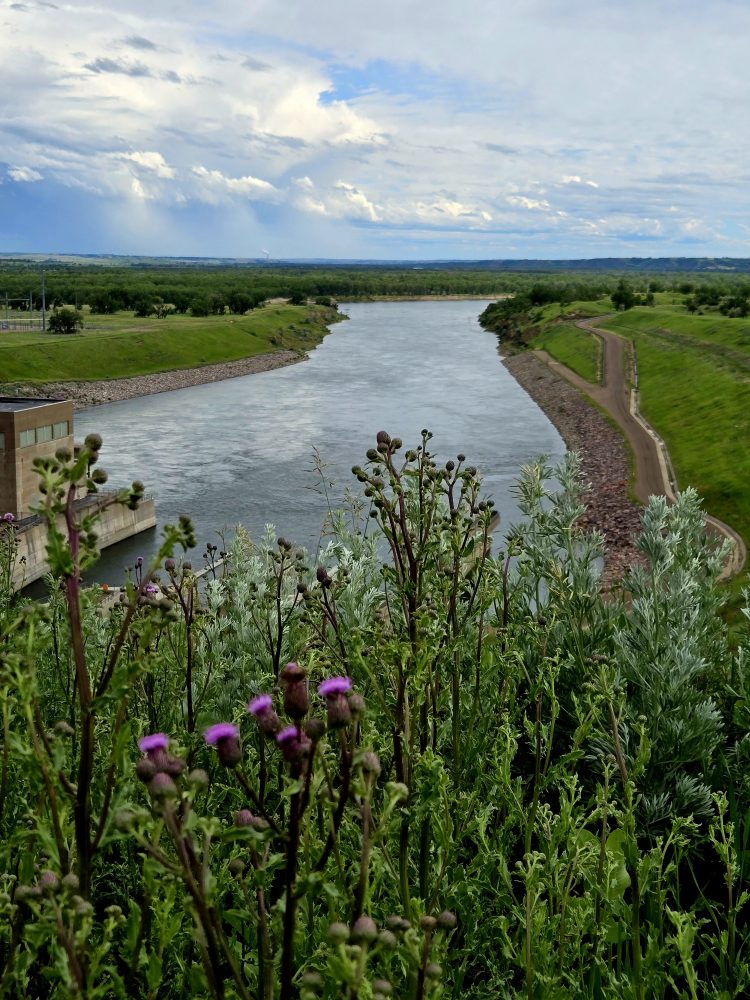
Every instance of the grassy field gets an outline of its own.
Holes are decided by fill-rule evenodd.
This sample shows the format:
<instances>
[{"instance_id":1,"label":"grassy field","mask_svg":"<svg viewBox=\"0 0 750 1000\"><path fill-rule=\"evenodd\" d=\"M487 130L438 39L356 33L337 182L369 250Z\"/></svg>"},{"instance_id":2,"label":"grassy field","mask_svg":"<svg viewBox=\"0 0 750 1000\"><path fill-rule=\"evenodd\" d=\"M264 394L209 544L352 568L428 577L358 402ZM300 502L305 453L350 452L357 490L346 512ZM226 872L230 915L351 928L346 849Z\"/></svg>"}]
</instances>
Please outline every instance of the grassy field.
<instances>
[{"instance_id":1,"label":"grassy field","mask_svg":"<svg viewBox=\"0 0 750 1000\"><path fill-rule=\"evenodd\" d=\"M84 330L71 336L37 332L0 332L0 381L15 385L53 381L114 379L219 363L286 349L304 351L317 345L326 333L326 324L335 320L337 315L332 309L315 306L268 305L245 316L214 316L203 318L175 315L164 318L137 318L131 313L120 313L110 316L87 315Z\"/></svg>"},{"instance_id":2,"label":"grassy field","mask_svg":"<svg viewBox=\"0 0 750 1000\"><path fill-rule=\"evenodd\" d=\"M529 345L536 349L544 349L556 360L566 365L589 382L597 383L599 379L601 344L598 338L571 324L559 324L544 329L534 341Z\"/></svg>"},{"instance_id":3,"label":"grassy field","mask_svg":"<svg viewBox=\"0 0 750 1000\"><path fill-rule=\"evenodd\" d=\"M750 346L750 321L724 318L716 314L691 316L679 307L636 308L614 317L603 325L634 340L638 362L642 413L663 437L669 449L681 488L692 484L704 499L706 510L733 526L750 542Z\"/></svg>"}]
</instances>

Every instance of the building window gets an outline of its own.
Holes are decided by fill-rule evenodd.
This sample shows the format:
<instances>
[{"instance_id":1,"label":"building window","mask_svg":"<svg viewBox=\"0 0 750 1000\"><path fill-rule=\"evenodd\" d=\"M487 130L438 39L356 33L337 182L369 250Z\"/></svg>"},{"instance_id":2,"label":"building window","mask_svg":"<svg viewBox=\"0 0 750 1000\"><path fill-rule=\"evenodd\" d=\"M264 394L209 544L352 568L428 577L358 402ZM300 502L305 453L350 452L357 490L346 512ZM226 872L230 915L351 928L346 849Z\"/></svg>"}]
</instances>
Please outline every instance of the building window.
<instances>
[{"instance_id":1,"label":"building window","mask_svg":"<svg viewBox=\"0 0 750 1000\"><path fill-rule=\"evenodd\" d=\"M35 430L33 429L23 430L20 433L20 447L26 447L35 444L36 439Z\"/></svg>"},{"instance_id":2,"label":"building window","mask_svg":"<svg viewBox=\"0 0 750 1000\"><path fill-rule=\"evenodd\" d=\"M0 432L0 450L4 450L5 448L5 436L4 432Z\"/></svg>"},{"instance_id":3,"label":"building window","mask_svg":"<svg viewBox=\"0 0 750 1000\"><path fill-rule=\"evenodd\" d=\"M53 424L53 437L56 439L68 436L69 434L69 424L67 420Z\"/></svg>"},{"instance_id":4,"label":"building window","mask_svg":"<svg viewBox=\"0 0 750 1000\"><path fill-rule=\"evenodd\" d=\"M53 430L52 425L46 425L36 428L36 443L44 443L52 440Z\"/></svg>"}]
</instances>

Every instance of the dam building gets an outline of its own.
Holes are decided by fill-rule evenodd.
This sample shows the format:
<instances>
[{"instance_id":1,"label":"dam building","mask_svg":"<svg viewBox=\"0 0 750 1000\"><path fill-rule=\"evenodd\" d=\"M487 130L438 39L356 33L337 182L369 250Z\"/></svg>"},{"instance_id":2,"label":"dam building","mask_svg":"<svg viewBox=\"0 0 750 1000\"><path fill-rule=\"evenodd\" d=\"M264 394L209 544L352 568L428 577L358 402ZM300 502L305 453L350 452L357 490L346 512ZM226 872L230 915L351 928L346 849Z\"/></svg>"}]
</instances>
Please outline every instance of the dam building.
<instances>
[{"instance_id":1,"label":"dam building","mask_svg":"<svg viewBox=\"0 0 750 1000\"><path fill-rule=\"evenodd\" d=\"M17 552L13 578L14 589L19 589L44 575L49 569L46 559L46 527L42 518L32 511L40 501L39 477L33 466L34 458L52 457L61 446L74 453L75 448L74 437L73 403L69 400L0 396L0 518L13 525L16 534ZM118 504L108 507L102 512L97 530L101 549L155 526L156 522L153 498L145 498L134 512ZM114 494L110 491L87 495L84 487L76 504L80 507L100 506Z\"/></svg>"}]
</instances>

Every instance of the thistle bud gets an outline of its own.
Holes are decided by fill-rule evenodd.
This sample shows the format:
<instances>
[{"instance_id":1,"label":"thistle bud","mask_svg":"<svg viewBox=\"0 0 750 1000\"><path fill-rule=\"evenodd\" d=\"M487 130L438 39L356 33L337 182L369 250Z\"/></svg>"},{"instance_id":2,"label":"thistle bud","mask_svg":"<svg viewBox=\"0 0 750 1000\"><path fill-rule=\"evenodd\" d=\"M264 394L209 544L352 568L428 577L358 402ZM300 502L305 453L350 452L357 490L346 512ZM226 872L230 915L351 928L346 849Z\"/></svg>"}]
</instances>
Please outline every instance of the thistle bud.
<instances>
[{"instance_id":1,"label":"thistle bud","mask_svg":"<svg viewBox=\"0 0 750 1000\"><path fill-rule=\"evenodd\" d=\"M280 679L284 687L284 710L289 717L296 720L300 720L307 714L309 707L309 697L306 671L294 662L290 662L281 670Z\"/></svg>"},{"instance_id":2,"label":"thistle bud","mask_svg":"<svg viewBox=\"0 0 750 1000\"><path fill-rule=\"evenodd\" d=\"M356 692L352 692L349 696L348 701L351 714L354 719L358 719L364 715L366 710L366 703L362 695Z\"/></svg>"},{"instance_id":3,"label":"thistle bud","mask_svg":"<svg viewBox=\"0 0 750 1000\"><path fill-rule=\"evenodd\" d=\"M381 771L381 767L379 758L377 754L371 751L367 751L363 756L362 761L362 767L364 772L370 774L379 775Z\"/></svg>"},{"instance_id":4,"label":"thistle bud","mask_svg":"<svg viewBox=\"0 0 750 1000\"><path fill-rule=\"evenodd\" d=\"M375 979L372 984L374 1000L384 1000L391 996L393 989L391 983L385 979Z\"/></svg>"},{"instance_id":5,"label":"thistle bud","mask_svg":"<svg viewBox=\"0 0 750 1000\"><path fill-rule=\"evenodd\" d=\"M326 698L328 727L332 729L341 728L351 723L351 712L347 695L353 685L349 677L333 677L322 682L318 687L319 694Z\"/></svg>"},{"instance_id":6,"label":"thistle bud","mask_svg":"<svg viewBox=\"0 0 750 1000\"><path fill-rule=\"evenodd\" d=\"M243 873L245 869L245 862L239 858L232 858L228 865L229 872L236 878L240 877Z\"/></svg>"},{"instance_id":7,"label":"thistle bud","mask_svg":"<svg viewBox=\"0 0 750 1000\"><path fill-rule=\"evenodd\" d=\"M326 724L320 719L314 717L306 720L303 728L305 733L310 739L313 744L318 743L324 735L326 731Z\"/></svg>"},{"instance_id":8,"label":"thistle bud","mask_svg":"<svg viewBox=\"0 0 750 1000\"><path fill-rule=\"evenodd\" d=\"M425 972L427 979L437 979L441 977L443 972L442 967L439 963L431 962L426 967Z\"/></svg>"},{"instance_id":9,"label":"thistle bud","mask_svg":"<svg viewBox=\"0 0 750 1000\"><path fill-rule=\"evenodd\" d=\"M162 799L175 798L178 794L177 788L172 778L167 774L163 772L158 772L149 784L149 790L154 799L160 800Z\"/></svg>"},{"instance_id":10,"label":"thistle bud","mask_svg":"<svg viewBox=\"0 0 750 1000\"><path fill-rule=\"evenodd\" d=\"M209 775L203 768L197 768L190 771L187 777L188 783L197 789L206 789L209 785Z\"/></svg>"},{"instance_id":11,"label":"thistle bud","mask_svg":"<svg viewBox=\"0 0 750 1000\"><path fill-rule=\"evenodd\" d=\"M378 933L377 925L373 919L367 915L361 915L355 922L353 927L351 936L353 941L357 942L361 941L366 943L370 943L376 940Z\"/></svg>"},{"instance_id":12,"label":"thistle bud","mask_svg":"<svg viewBox=\"0 0 750 1000\"><path fill-rule=\"evenodd\" d=\"M420 923L421 928L426 932L430 932L434 931L437 926L437 921L435 917L428 915L426 915L421 918Z\"/></svg>"},{"instance_id":13,"label":"thistle bud","mask_svg":"<svg viewBox=\"0 0 750 1000\"><path fill-rule=\"evenodd\" d=\"M382 444L386 445L390 444L391 440L390 436L387 432L383 431L379 431L376 436L376 440L378 444Z\"/></svg>"},{"instance_id":14,"label":"thistle bud","mask_svg":"<svg viewBox=\"0 0 750 1000\"><path fill-rule=\"evenodd\" d=\"M38 884L43 893L47 894L51 894L57 891L60 886L60 879L52 870L44 870L40 876Z\"/></svg>"},{"instance_id":15,"label":"thistle bud","mask_svg":"<svg viewBox=\"0 0 750 1000\"><path fill-rule=\"evenodd\" d=\"M74 872L69 872L61 879L62 887L71 892L76 892L80 886L79 878Z\"/></svg>"},{"instance_id":16,"label":"thistle bud","mask_svg":"<svg viewBox=\"0 0 750 1000\"><path fill-rule=\"evenodd\" d=\"M383 929L378 936L378 941L381 946L386 949L391 949L397 946L397 939L394 933L388 929Z\"/></svg>"},{"instance_id":17,"label":"thistle bud","mask_svg":"<svg viewBox=\"0 0 750 1000\"><path fill-rule=\"evenodd\" d=\"M437 920L439 927L446 930L450 930L456 927L457 923L456 915L452 911L445 910L438 915Z\"/></svg>"},{"instance_id":18,"label":"thistle bud","mask_svg":"<svg viewBox=\"0 0 750 1000\"><path fill-rule=\"evenodd\" d=\"M138 760L135 766L136 775L138 780L146 784L150 782L155 776L157 772L157 768L154 762L149 757L145 757Z\"/></svg>"},{"instance_id":19,"label":"thistle bud","mask_svg":"<svg viewBox=\"0 0 750 1000\"><path fill-rule=\"evenodd\" d=\"M350 935L349 927L345 924L341 922L334 922L329 926L328 933L328 937L331 943L338 945L344 943L349 939Z\"/></svg>"}]
</instances>

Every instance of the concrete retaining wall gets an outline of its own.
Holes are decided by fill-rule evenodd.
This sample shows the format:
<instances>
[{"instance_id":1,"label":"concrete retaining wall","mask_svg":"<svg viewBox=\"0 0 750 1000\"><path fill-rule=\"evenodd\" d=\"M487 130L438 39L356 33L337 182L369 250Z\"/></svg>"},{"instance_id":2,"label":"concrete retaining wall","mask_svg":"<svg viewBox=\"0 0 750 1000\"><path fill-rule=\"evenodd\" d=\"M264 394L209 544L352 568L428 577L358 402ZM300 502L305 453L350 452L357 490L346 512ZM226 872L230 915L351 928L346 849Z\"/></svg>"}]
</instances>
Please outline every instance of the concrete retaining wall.
<instances>
[{"instance_id":1,"label":"concrete retaining wall","mask_svg":"<svg viewBox=\"0 0 750 1000\"><path fill-rule=\"evenodd\" d=\"M101 513L97 527L99 547L102 549L155 526L156 522L154 499L144 499L135 511L118 504L112 505ZM13 585L16 590L38 579L49 571L46 553L47 532L45 523L38 523L18 532L17 537L18 550L13 578Z\"/></svg>"}]
</instances>

